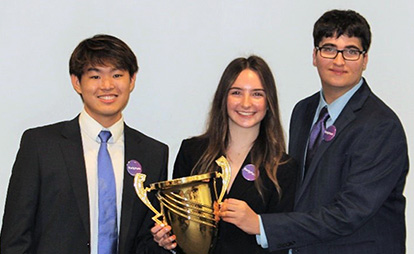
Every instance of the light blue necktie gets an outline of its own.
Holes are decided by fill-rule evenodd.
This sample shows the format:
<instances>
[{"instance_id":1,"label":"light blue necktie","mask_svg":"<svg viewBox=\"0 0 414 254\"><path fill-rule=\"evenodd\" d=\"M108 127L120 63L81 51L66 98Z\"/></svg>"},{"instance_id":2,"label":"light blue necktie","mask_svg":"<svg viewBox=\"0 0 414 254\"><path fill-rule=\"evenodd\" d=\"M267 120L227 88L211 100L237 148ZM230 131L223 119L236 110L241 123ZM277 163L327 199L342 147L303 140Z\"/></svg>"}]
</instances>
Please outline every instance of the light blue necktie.
<instances>
[{"instance_id":1,"label":"light blue necktie","mask_svg":"<svg viewBox=\"0 0 414 254\"><path fill-rule=\"evenodd\" d=\"M98 254L117 254L117 218L116 195L116 190L115 179L111 159L107 147L107 142L111 136L110 131L100 131L99 138L101 139L101 143L98 154L98 182L99 186L98 195L99 193L98 201L99 205L98 230Z\"/></svg>"}]
</instances>

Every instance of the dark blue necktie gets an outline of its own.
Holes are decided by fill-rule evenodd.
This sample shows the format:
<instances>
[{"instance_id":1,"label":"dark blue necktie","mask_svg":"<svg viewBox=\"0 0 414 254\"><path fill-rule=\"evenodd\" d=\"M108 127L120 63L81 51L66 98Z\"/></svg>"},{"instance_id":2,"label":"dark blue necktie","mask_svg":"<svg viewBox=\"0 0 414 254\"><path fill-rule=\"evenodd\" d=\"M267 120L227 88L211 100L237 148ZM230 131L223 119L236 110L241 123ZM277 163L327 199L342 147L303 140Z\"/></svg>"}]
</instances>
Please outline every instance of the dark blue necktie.
<instances>
[{"instance_id":1,"label":"dark blue necktie","mask_svg":"<svg viewBox=\"0 0 414 254\"><path fill-rule=\"evenodd\" d=\"M117 218L116 195L116 190L115 179L111 159L107 147L107 142L111 136L110 131L100 131L99 138L101 139L101 143L98 154L98 181L99 187L98 192L99 216L98 221L98 254L117 254Z\"/></svg>"},{"instance_id":2,"label":"dark blue necktie","mask_svg":"<svg viewBox=\"0 0 414 254\"><path fill-rule=\"evenodd\" d=\"M317 122L313 125L313 126L311 130L307 152L305 166L305 173L308 168L313 158L318 147L322 141L323 137L323 133L325 132L325 123L328 118L329 118L329 114L326 106L321 109Z\"/></svg>"}]
</instances>

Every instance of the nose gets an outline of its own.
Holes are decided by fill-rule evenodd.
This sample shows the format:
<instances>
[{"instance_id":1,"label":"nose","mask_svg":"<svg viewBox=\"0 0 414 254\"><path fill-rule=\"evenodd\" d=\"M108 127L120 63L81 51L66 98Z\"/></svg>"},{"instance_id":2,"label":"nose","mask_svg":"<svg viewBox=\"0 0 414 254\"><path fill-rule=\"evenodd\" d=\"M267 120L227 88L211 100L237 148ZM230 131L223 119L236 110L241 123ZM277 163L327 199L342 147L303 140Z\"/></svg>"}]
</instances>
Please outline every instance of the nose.
<instances>
[{"instance_id":1,"label":"nose","mask_svg":"<svg viewBox=\"0 0 414 254\"><path fill-rule=\"evenodd\" d=\"M113 88L114 86L113 81L112 79L108 77L104 77L103 79L102 77L101 88L101 89L105 90L109 90Z\"/></svg>"},{"instance_id":2,"label":"nose","mask_svg":"<svg viewBox=\"0 0 414 254\"><path fill-rule=\"evenodd\" d=\"M338 52L336 57L335 57L333 62L335 63L333 64L339 65L343 65L345 64L345 60L343 56L343 52Z\"/></svg>"},{"instance_id":3,"label":"nose","mask_svg":"<svg viewBox=\"0 0 414 254\"><path fill-rule=\"evenodd\" d=\"M242 99L241 106L244 108L249 108L251 105L251 99L249 94L247 93L245 94L244 95Z\"/></svg>"}]
</instances>

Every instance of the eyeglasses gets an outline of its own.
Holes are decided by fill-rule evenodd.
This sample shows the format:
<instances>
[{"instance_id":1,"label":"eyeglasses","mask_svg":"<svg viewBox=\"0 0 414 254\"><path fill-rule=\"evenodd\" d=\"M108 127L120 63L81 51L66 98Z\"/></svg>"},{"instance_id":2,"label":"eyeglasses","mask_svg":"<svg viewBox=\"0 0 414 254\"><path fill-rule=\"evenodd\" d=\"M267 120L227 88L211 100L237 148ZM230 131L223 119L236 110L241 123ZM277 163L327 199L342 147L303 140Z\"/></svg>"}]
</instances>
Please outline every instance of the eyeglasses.
<instances>
[{"instance_id":1,"label":"eyeglasses","mask_svg":"<svg viewBox=\"0 0 414 254\"><path fill-rule=\"evenodd\" d=\"M366 52L367 51L362 51L358 49L352 48L348 48L341 50L339 50L334 47L328 46L324 46L320 47L316 47L316 48L320 53L321 57L329 59L334 59L337 57L338 53L341 53L343 58L346 60L351 61L357 61L360 57L362 53L363 56Z\"/></svg>"}]
</instances>

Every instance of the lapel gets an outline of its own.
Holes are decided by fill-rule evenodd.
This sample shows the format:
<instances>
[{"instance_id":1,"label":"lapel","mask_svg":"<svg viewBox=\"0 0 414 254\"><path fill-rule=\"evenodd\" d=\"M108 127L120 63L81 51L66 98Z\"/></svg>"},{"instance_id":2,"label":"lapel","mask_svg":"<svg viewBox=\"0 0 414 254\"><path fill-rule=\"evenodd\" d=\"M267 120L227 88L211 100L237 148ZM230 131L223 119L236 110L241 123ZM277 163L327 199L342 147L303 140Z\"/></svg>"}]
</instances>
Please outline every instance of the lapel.
<instances>
[{"instance_id":1,"label":"lapel","mask_svg":"<svg viewBox=\"0 0 414 254\"><path fill-rule=\"evenodd\" d=\"M291 147L291 150L297 150L292 154L299 154L296 157L299 162L300 168L300 181L298 181L299 185L303 180L303 170L305 162L304 159L305 152L307 148L308 140L313 120L319 101L320 97L319 93L315 94L305 106L304 115L300 115L301 119L297 119L297 121L302 121L303 118L303 124L296 124L300 127L294 133L290 133L291 137L295 137L296 141L291 144L296 144L295 147Z\"/></svg>"},{"instance_id":2,"label":"lapel","mask_svg":"<svg viewBox=\"0 0 414 254\"><path fill-rule=\"evenodd\" d=\"M242 170L246 165L251 163L250 160L250 152L249 152L244 161L235 178L229 193L225 196L233 197L237 197L239 198L249 196L248 192L249 193L251 192L250 188L255 188L254 181L249 181L245 179L244 178L242 174ZM266 172L262 172L260 173L264 173Z\"/></svg>"},{"instance_id":3,"label":"lapel","mask_svg":"<svg viewBox=\"0 0 414 254\"><path fill-rule=\"evenodd\" d=\"M66 169L68 172L69 177L76 200L78 209L84 226L90 240L89 206L89 201L87 185L86 169L84 160L84 156L78 117L70 121L66 122L62 130L62 138L60 145L65 162L67 166Z\"/></svg>"},{"instance_id":4,"label":"lapel","mask_svg":"<svg viewBox=\"0 0 414 254\"><path fill-rule=\"evenodd\" d=\"M124 125L124 140L125 150L124 171L123 190L122 197L121 220L119 240L119 247L126 246L127 237L129 232L131 232L131 227L140 228L143 221L148 210L139 199L135 192L133 181L134 177L127 172L126 165L130 160L135 160L141 163L143 169L143 173L145 173L145 165L148 165L145 153L146 148L138 132L132 129L125 124ZM146 183L152 183L153 181L151 174L146 174L147 176ZM119 249L119 253L123 253L124 250Z\"/></svg>"},{"instance_id":5,"label":"lapel","mask_svg":"<svg viewBox=\"0 0 414 254\"><path fill-rule=\"evenodd\" d=\"M351 98L346 105L336 120L334 124L336 128L336 134L333 140L329 141L330 142L323 141L318 148L306 173L306 176L302 183L299 187L297 193L296 200L297 204L308 186L311 182L312 177L317 171L319 163L325 153L329 148L334 147L338 140L343 136L345 132L345 128L356 118L355 112L359 111L362 107L371 92L367 84L364 80L362 85ZM302 161L301 166L303 169L303 161L304 153L302 153L301 160ZM309 129L308 134L304 142L306 147L306 141L309 134ZM315 112L318 103L314 108L313 112ZM310 125L306 126L310 129ZM312 117L315 115L313 113Z\"/></svg>"}]
</instances>

